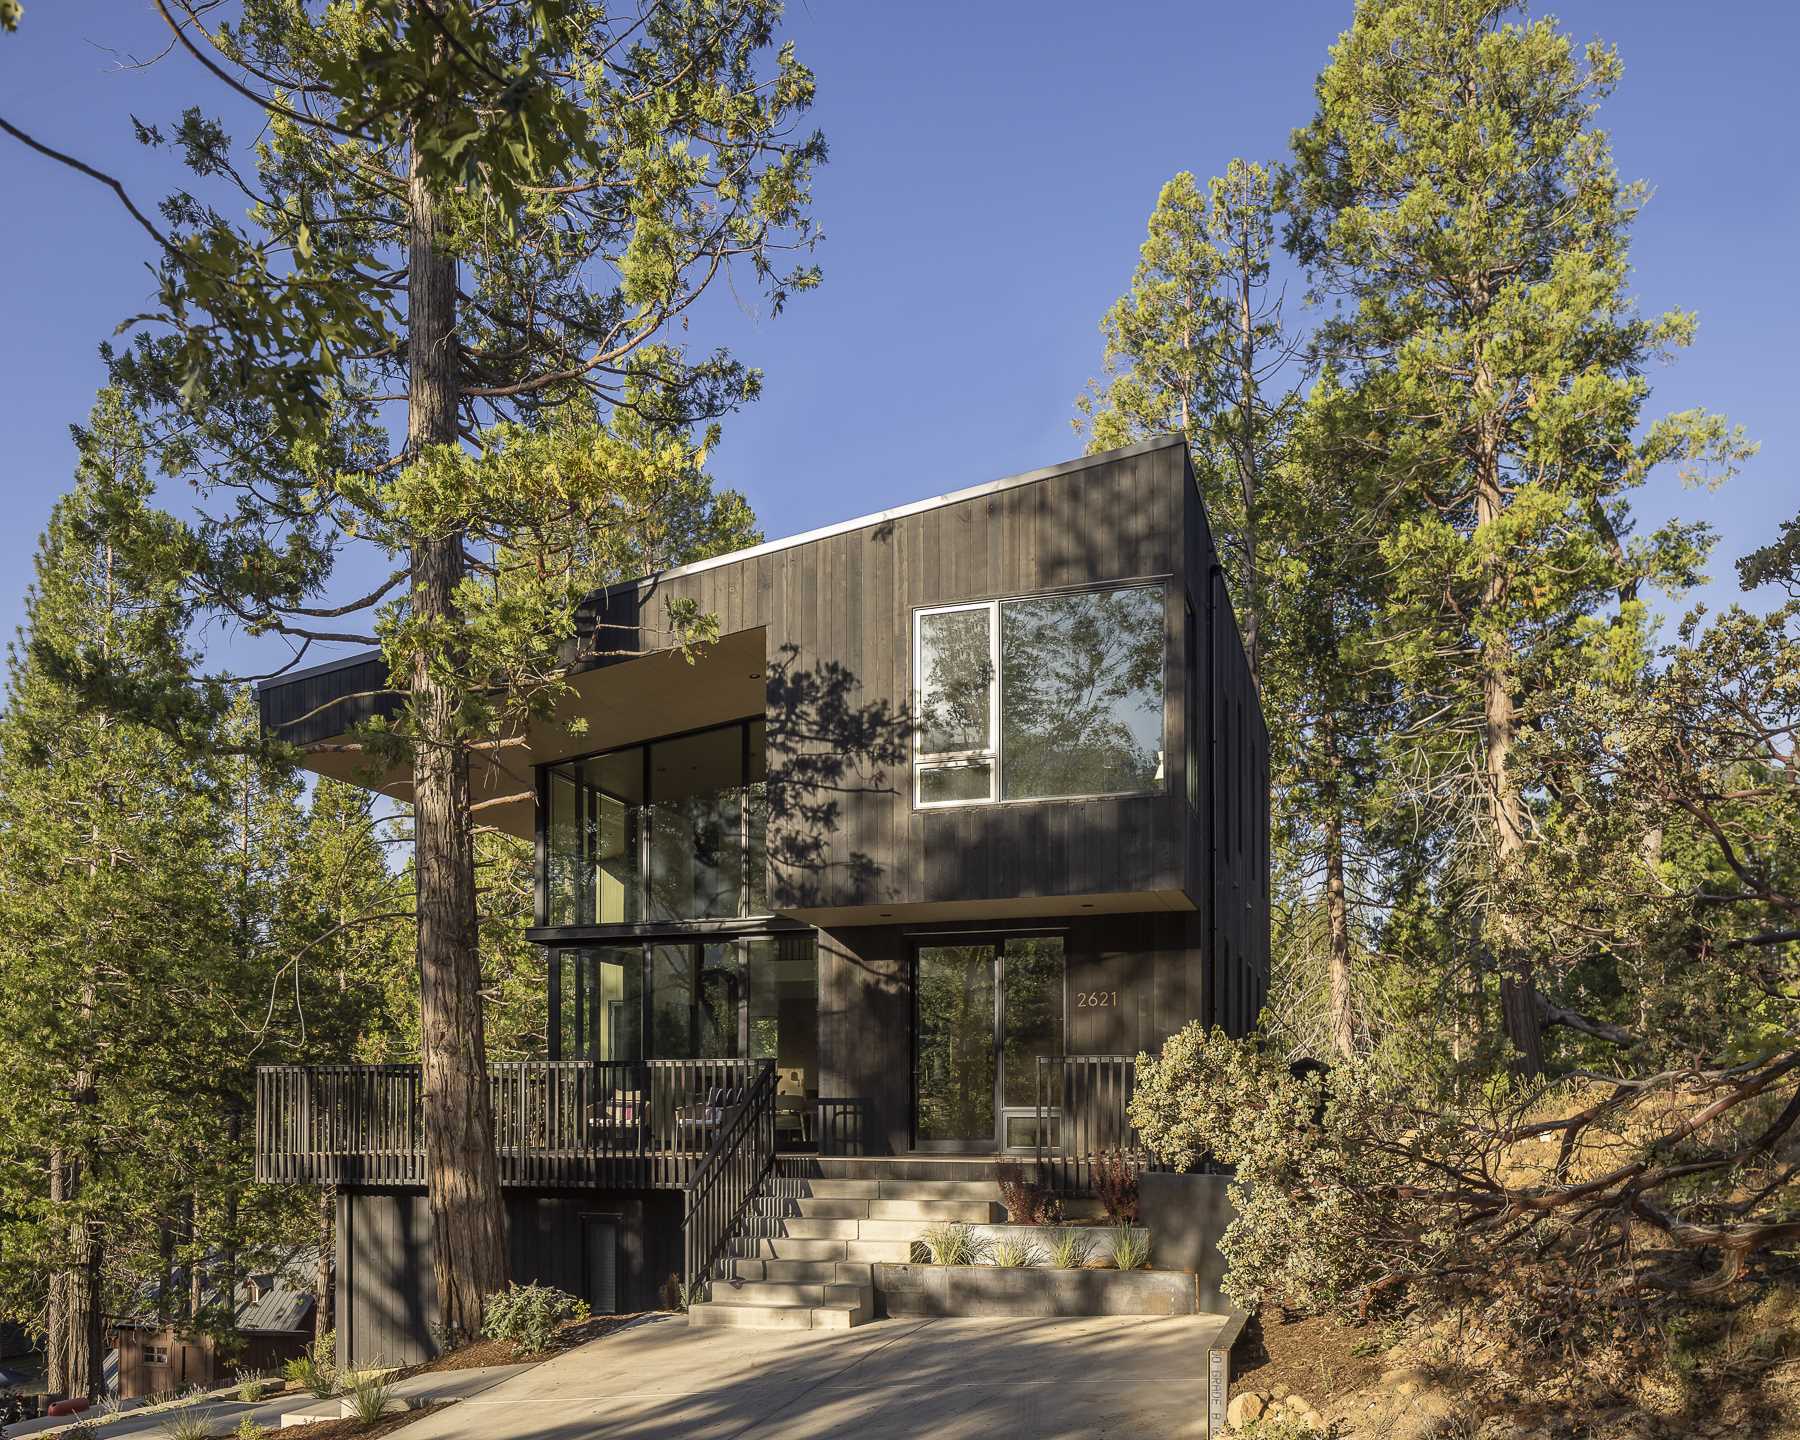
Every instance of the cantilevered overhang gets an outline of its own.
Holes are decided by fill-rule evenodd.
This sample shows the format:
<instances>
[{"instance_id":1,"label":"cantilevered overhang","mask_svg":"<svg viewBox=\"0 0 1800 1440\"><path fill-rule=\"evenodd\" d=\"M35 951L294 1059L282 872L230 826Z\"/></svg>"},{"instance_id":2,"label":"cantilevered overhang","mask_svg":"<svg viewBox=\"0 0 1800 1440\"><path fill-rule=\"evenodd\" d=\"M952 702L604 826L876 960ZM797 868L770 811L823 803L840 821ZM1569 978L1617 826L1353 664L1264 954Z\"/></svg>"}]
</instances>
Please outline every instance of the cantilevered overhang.
<instances>
[{"instance_id":1,"label":"cantilevered overhang","mask_svg":"<svg viewBox=\"0 0 1800 1440\"><path fill-rule=\"evenodd\" d=\"M765 703L766 631L758 628L722 636L718 642L695 647L691 661L676 649L611 660L570 676L571 693L558 705L555 716L472 756L471 798L481 823L529 840L534 834L533 766L761 714ZM374 766L349 733L355 724L396 709L388 696L379 707L365 702L385 685L385 664L377 654L359 656L261 686L264 727L273 736L299 732L303 766L315 773L371 789L399 801L410 801L410 776L403 768Z\"/></svg>"},{"instance_id":2,"label":"cantilevered overhang","mask_svg":"<svg viewBox=\"0 0 1800 1440\"><path fill-rule=\"evenodd\" d=\"M1210 687L1216 644L1237 646L1229 615L1213 604L1215 559L1183 442L1171 436L990 482L613 585L584 601L563 655L573 690L555 717L479 756L471 775L479 820L525 838L534 831L533 766L761 714L768 720L769 901L780 913L846 925L881 921L898 906L913 918L945 921L1188 908L1206 893L1204 812L1216 780L1189 770L1189 755L1219 766L1206 706L1188 707L1190 661L1197 687ZM926 609L1111 586L1159 587L1165 602L1165 772L1157 790L1122 795L1054 796L939 808L917 806L910 726L915 616ZM348 747L359 724L397 710L380 656L364 655L264 685L260 695L265 730L300 745L313 769L408 799L406 774L370 774L366 755ZM671 619L678 607L715 620L724 636L688 659L674 649Z\"/></svg>"}]
</instances>

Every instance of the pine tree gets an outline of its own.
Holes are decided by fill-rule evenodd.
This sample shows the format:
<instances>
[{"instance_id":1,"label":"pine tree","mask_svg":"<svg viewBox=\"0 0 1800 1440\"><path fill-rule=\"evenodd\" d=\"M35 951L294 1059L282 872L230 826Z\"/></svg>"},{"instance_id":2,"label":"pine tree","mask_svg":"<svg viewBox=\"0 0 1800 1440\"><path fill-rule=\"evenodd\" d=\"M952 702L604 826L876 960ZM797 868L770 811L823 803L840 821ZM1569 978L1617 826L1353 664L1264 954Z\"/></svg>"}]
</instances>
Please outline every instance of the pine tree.
<instances>
[{"instance_id":1,"label":"pine tree","mask_svg":"<svg viewBox=\"0 0 1800 1440\"><path fill-rule=\"evenodd\" d=\"M1423 805L1468 814L1483 843L1462 856L1476 869L1489 942L1501 960L1506 1027L1525 1071L1543 1067L1539 963L1505 904L1535 825L1514 757L1522 735L1550 712L1572 674L1641 668L1647 657L1646 584L1677 591L1694 581L1707 545L1702 525L1674 524L1634 540L1628 495L1658 465L1672 462L1693 473L1727 471L1749 448L1720 418L1691 410L1642 426L1649 362L1693 339L1692 315L1637 316L1627 293L1629 234L1645 190L1620 182L1595 111L1621 74L1617 53L1598 42L1579 52L1551 20L1528 21L1513 0L1363 0L1319 80L1317 118L1295 136L1296 220L1289 239L1325 292L1345 302L1323 341L1376 427L1394 526L1384 550L1393 581L1384 614L1386 651L1411 704L1415 756L1431 758Z\"/></svg>"},{"instance_id":2,"label":"pine tree","mask_svg":"<svg viewBox=\"0 0 1800 1440\"><path fill-rule=\"evenodd\" d=\"M1298 978L1323 953L1323 1048L1346 1059L1360 1053L1369 1028L1359 997L1358 957L1369 942L1359 917L1376 909L1383 848L1376 832L1381 752L1395 718L1391 685L1374 642L1385 577L1380 551L1385 519L1376 501L1379 477L1360 444L1357 400L1328 373L1315 386L1298 414L1281 460L1280 498L1265 527L1268 623L1263 688L1265 710L1270 716L1277 891L1287 900L1277 947L1289 978Z\"/></svg>"},{"instance_id":3,"label":"pine tree","mask_svg":"<svg viewBox=\"0 0 1800 1440\"><path fill-rule=\"evenodd\" d=\"M1271 258L1275 248L1276 177L1267 166L1234 159L1203 195L1191 173L1183 171L1162 187L1128 292L1103 317L1105 385L1095 382L1078 401L1077 431L1086 428L1092 450L1104 449L1159 435L1179 434L1186 438L1230 586L1253 677L1261 679L1266 609L1263 532L1281 447L1300 393L1294 344L1283 327L1279 294L1271 282Z\"/></svg>"},{"instance_id":4,"label":"pine tree","mask_svg":"<svg viewBox=\"0 0 1800 1440\"><path fill-rule=\"evenodd\" d=\"M21 643L12 649L5 714L0 723L0 1077L0 1175L4 1176L3 1284L7 1311L45 1329L52 1391L93 1395L99 1386L108 1257L145 1194L145 1178L168 1158L206 1145L218 1037L209 1031L219 959L208 943L228 932L216 858L222 835L212 776L192 765L179 742L86 704L83 678L100 669L156 687L185 673L187 661L173 584L141 586L123 574L113 536L130 526L142 537L153 492L143 467L144 439L115 394L104 393L79 441L81 461L74 491L56 506L40 548Z\"/></svg>"},{"instance_id":5,"label":"pine tree","mask_svg":"<svg viewBox=\"0 0 1800 1440\"><path fill-rule=\"evenodd\" d=\"M474 760L503 750L563 695L578 603L599 583L743 543L755 532L741 498L715 494L702 469L714 419L758 393L760 377L721 352L691 356L682 346L696 303L715 278L737 271L777 308L818 275L784 253L810 244L808 181L825 145L793 127L812 99L812 77L776 39L774 0L681 0L622 12L593 0L473 5L463 0L368 0L351 8L303 0L243 0L224 6L159 3L178 53L199 63L264 130L252 154L197 108L139 138L178 150L195 179L163 208L160 303L112 374L150 424L162 466L196 481L207 511L173 559L197 604L300 651L319 643L381 644L399 717L349 742L409 773L428 1179L441 1316L450 1332L478 1332L484 1298L507 1284L507 1255L488 1086L478 931L476 786L505 772ZM687 644L714 634L717 624L688 607L668 611L659 644ZM338 584L338 560L361 551L372 583ZM386 406L404 401L404 444L389 446Z\"/></svg>"}]
</instances>

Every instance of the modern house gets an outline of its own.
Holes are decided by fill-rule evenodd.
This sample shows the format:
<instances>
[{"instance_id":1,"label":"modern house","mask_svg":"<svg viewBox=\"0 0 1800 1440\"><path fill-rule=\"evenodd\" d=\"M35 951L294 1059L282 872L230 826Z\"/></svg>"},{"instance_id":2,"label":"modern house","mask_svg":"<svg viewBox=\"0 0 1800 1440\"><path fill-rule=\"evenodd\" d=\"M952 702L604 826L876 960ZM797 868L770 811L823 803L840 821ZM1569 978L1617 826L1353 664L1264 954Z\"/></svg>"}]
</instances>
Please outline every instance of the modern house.
<instances>
[{"instance_id":1,"label":"modern house","mask_svg":"<svg viewBox=\"0 0 1800 1440\"><path fill-rule=\"evenodd\" d=\"M997 1158L1029 1155L1078 1192L1094 1152L1137 1148L1123 1113L1137 1055L1196 1017L1241 1035L1255 1023L1268 982L1267 736L1184 443L1169 437L1033 471L623 583L593 597L569 649L574 695L474 777L481 820L534 842L551 1030L544 1060L492 1067L515 1274L584 1294L598 1310L649 1306L671 1278L733 1277L694 1318L852 1324L867 1312L867 1263L905 1257L910 1229L965 1205L985 1216ZM408 1360L426 1351L434 1305L415 1066L266 1070L259 1079L258 1176L339 1186L339 1330L347 1359ZM264 727L314 750L313 768L406 797L404 776L361 776L341 739L392 705L379 655L285 676L260 690ZM720 637L689 657L674 647L672 614L716 615Z\"/></svg>"}]
</instances>

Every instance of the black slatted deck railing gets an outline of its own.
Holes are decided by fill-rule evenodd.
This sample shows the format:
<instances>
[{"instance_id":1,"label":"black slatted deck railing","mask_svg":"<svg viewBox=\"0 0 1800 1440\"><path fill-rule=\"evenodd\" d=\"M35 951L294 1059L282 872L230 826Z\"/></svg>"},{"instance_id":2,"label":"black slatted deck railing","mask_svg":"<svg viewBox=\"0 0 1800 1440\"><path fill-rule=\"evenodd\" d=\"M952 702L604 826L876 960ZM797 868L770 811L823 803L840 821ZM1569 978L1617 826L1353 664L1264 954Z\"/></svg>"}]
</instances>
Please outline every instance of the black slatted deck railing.
<instances>
[{"instance_id":1,"label":"black slatted deck railing","mask_svg":"<svg viewBox=\"0 0 1800 1440\"><path fill-rule=\"evenodd\" d=\"M1085 1193L1090 1187L1091 1163L1100 1156L1119 1152L1134 1169L1153 1168L1153 1159L1128 1117L1127 1109L1136 1085L1136 1058L1128 1055L1065 1055L1038 1057L1036 1084L1036 1159L1040 1168L1047 1171L1055 1188L1066 1193Z\"/></svg>"},{"instance_id":2,"label":"black slatted deck railing","mask_svg":"<svg viewBox=\"0 0 1800 1440\"><path fill-rule=\"evenodd\" d=\"M684 1188L694 1178L728 1120L727 1109L711 1102L723 1091L745 1090L767 1070L769 1062L749 1060L672 1060L631 1062L543 1061L502 1062L489 1066L500 1182L515 1186L571 1185L634 1188ZM264 1182L423 1185L426 1179L422 1079L417 1064L261 1067L257 1075L255 1173Z\"/></svg>"}]
</instances>

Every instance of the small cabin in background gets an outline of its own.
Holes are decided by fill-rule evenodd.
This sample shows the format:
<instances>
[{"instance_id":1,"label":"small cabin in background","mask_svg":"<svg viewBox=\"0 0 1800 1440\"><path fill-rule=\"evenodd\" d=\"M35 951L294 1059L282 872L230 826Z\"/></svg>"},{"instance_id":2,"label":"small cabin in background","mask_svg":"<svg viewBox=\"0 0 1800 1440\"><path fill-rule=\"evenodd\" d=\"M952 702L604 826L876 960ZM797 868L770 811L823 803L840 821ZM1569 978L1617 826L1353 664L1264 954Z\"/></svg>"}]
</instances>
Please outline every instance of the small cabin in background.
<instances>
[{"instance_id":1,"label":"small cabin in background","mask_svg":"<svg viewBox=\"0 0 1800 1440\"><path fill-rule=\"evenodd\" d=\"M223 1339L184 1324L151 1315L115 1320L111 1337L116 1354L117 1396L124 1399L225 1385L242 1372L278 1373L288 1360L304 1355L313 1341L315 1297L309 1288L296 1288L280 1274L266 1273L247 1277L238 1287L234 1333Z\"/></svg>"}]
</instances>

